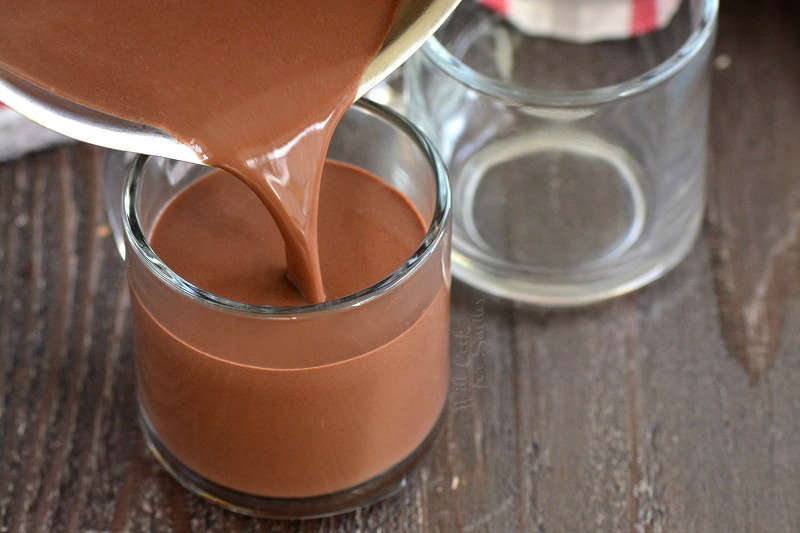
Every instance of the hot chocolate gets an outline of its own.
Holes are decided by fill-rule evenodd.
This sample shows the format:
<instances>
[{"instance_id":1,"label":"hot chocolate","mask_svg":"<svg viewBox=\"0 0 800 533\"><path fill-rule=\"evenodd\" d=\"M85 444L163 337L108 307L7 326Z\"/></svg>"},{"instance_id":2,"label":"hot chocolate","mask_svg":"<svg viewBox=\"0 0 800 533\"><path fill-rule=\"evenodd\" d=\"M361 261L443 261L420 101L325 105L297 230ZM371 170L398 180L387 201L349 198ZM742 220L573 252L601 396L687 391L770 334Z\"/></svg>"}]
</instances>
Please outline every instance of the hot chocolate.
<instances>
[{"instance_id":1,"label":"hot chocolate","mask_svg":"<svg viewBox=\"0 0 800 533\"><path fill-rule=\"evenodd\" d=\"M402 298L430 303L387 339L386 327L369 329L368 315L352 314L334 322L315 321L297 334L255 335L218 340L229 349L223 353L189 333L190 344L172 333L197 328L197 316L190 312L170 313L165 326L148 309L146 288L132 281L140 398L145 414L163 444L189 468L222 485L250 493L274 497L298 497L318 495L345 489L383 473L412 452L431 430L444 403L448 380L448 290L440 283L406 288ZM284 262L279 231L253 194L233 177L219 171L195 183L171 201L160 216L150 239L153 248L179 275L214 294L254 304L293 305L304 303L283 276ZM427 228L414 208L400 193L355 167L329 162L325 167L320 200L320 255L325 289L333 298L352 294L386 277L417 249ZM226 335L217 315L215 323L199 321L217 337ZM344 333L353 339L345 349L335 340ZM161 305L153 312L163 314L165 301L157 297ZM358 336L345 332L358 328L363 332ZM427 289L432 293L420 296L414 292Z\"/></svg>"}]
</instances>

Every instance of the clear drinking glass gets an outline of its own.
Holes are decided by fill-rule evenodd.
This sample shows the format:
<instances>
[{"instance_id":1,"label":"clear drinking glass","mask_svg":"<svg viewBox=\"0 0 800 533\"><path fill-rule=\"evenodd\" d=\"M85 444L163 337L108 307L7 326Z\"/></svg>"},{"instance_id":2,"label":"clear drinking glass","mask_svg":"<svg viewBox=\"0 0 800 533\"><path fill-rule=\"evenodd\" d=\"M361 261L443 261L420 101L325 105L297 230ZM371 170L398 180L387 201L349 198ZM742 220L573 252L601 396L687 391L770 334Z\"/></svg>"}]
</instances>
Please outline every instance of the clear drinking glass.
<instances>
[{"instance_id":1,"label":"clear drinking glass","mask_svg":"<svg viewBox=\"0 0 800 533\"><path fill-rule=\"evenodd\" d=\"M362 101L346 112L333 137L327 157L364 168L405 194L428 223L428 232L417 251L388 278L356 294L321 304L298 307L273 307L246 305L213 295L184 280L161 261L147 242L160 212L177 193L215 169L155 157L137 156L123 187L121 220L118 201L111 204L111 222L122 220L122 242L131 293L139 404L146 441L163 465L188 489L240 513L281 518L320 516L342 512L381 499L404 485L406 474L429 445L445 402L449 383L450 193L445 168L425 138L403 118L373 103ZM287 350L324 354L324 364L308 368L268 368L236 363L243 354L232 338L260 339L258 351L268 352L279 341ZM127 156L115 152L107 163L106 182L112 198ZM207 389L225 390L220 398L208 398ZM322 327L331 334L314 335Z\"/></svg>"},{"instance_id":2,"label":"clear drinking glass","mask_svg":"<svg viewBox=\"0 0 800 533\"><path fill-rule=\"evenodd\" d=\"M525 35L474 2L463 2L446 24L409 61L405 70L404 103L408 117L430 136L449 168L454 200L453 273L470 284L497 295L534 304L564 306L589 303L631 291L666 273L686 256L698 232L703 214L710 76L708 66L716 28L717 0L685 0L671 22L664 28L642 36L616 41L573 43Z\"/></svg>"}]
</instances>

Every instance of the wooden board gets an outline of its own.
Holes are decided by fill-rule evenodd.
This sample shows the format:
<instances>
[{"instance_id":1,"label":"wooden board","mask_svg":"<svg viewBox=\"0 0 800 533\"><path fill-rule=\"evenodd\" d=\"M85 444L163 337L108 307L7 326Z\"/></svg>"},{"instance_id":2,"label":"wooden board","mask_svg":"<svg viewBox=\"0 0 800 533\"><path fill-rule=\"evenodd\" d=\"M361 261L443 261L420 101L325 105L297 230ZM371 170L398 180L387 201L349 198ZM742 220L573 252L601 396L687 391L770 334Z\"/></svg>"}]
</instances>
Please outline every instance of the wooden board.
<instances>
[{"instance_id":1,"label":"wooden board","mask_svg":"<svg viewBox=\"0 0 800 533\"><path fill-rule=\"evenodd\" d=\"M403 492L390 501L337 518L299 522L260 521L231 514L188 494L166 475L145 450L136 417L128 303L122 270L104 219L100 181L102 151L84 146L61 148L0 166L0 531L273 531L312 532L355 531L571 532L580 531L681 532L800 531L800 219L800 10L795 2L724 1L715 65L708 217L703 234L686 261L664 279L626 298L576 311L536 311L493 299L456 282L453 297L453 382L446 422L431 454Z\"/></svg>"}]
</instances>

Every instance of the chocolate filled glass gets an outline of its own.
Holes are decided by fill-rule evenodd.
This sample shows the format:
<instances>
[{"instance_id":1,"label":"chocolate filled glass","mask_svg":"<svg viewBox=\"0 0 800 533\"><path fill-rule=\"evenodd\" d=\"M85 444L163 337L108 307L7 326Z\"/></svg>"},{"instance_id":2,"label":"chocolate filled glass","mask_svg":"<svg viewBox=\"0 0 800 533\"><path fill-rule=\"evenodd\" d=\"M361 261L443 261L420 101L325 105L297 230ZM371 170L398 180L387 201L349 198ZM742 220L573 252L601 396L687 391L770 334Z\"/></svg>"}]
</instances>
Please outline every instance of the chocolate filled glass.
<instances>
[{"instance_id":1,"label":"chocolate filled glass","mask_svg":"<svg viewBox=\"0 0 800 533\"><path fill-rule=\"evenodd\" d=\"M401 193L422 217L421 243L395 271L366 289L319 304L277 307L241 303L204 290L182 278L157 256L150 242L159 217L174 198L215 170L141 155L135 162L123 190L123 230L133 313L139 400L148 443L165 465L186 487L237 510L257 515L287 517L316 516L343 511L383 497L399 485L429 439L445 403L448 386L450 199L445 169L427 141L404 119L368 101L348 109L334 134L327 157L365 169Z\"/></svg>"}]
</instances>

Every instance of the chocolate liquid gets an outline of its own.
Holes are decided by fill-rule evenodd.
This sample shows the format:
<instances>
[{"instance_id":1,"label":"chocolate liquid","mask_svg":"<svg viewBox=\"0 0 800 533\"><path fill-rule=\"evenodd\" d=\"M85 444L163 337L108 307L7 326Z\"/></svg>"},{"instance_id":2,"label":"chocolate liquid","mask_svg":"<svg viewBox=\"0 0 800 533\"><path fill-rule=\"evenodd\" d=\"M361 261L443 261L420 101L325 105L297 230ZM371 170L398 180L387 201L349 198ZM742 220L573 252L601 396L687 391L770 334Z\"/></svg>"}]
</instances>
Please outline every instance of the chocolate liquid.
<instances>
[{"instance_id":1,"label":"chocolate liquid","mask_svg":"<svg viewBox=\"0 0 800 533\"><path fill-rule=\"evenodd\" d=\"M299 306L307 304L285 277L286 259L281 253L282 239L275 223L266 211L259 206L257 198L232 176L222 171L217 171L179 194L160 215L150 238L150 246L173 271L201 288L220 296L253 305ZM347 296L373 285L393 273L420 245L428 228L421 216L403 195L377 178L354 166L328 161L325 166L320 198L320 238L319 247L325 292L333 299Z\"/></svg>"},{"instance_id":2,"label":"chocolate liquid","mask_svg":"<svg viewBox=\"0 0 800 533\"><path fill-rule=\"evenodd\" d=\"M0 26L0 66L41 87L86 106L117 116L161 128L194 148L211 164L227 169L249 185L272 214L284 238L288 277L311 303L325 300L317 252L317 198L324 156L335 125L353 100L364 68L377 53L390 28L399 0L293 0L289 1L215 0L85 0L63 4L45 0L13 0L4 2Z\"/></svg>"},{"instance_id":3,"label":"chocolate liquid","mask_svg":"<svg viewBox=\"0 0 800 533\"><path fill-rule=\"evenodd\" d=\"M160 440L193 470L218 483L250 493L275 497L301 497L330 493L356 485L388 470L418 447L433 426L445 400L448 382L448 291L444 285L423 284L432 290L410 324L402 324L403 311L395 307L399 333L387 343L386 328L369 329L370 315L344 317L350 328L362 327L361 334L345 333L359 343L336 356L341 323L312 319L299 335L243 335L238 346L223 358L198 348L199 341L188 343L171 333L195 325L192 313L169 313L166 327L143 304L134 278L132 285L140 401ZM303 302L282 275L281 235L254 195L233 177L218 171L193 185L173 199L160 216L151 237L151 245L182 277L216 294L256 304L290 305ZM320 203L320 256L326 292L336 297L351 294L387 276L415 251L426 231L418 213L401 194L355 167L327 162L322 183ZM414 287L397 298L421 300ZM158 297L159 309L163 313L164 299Z\"/></svg>"}]
</instances>

